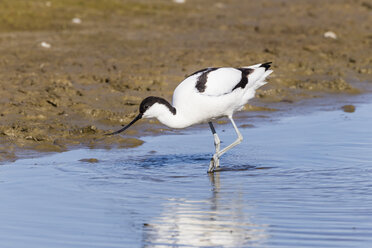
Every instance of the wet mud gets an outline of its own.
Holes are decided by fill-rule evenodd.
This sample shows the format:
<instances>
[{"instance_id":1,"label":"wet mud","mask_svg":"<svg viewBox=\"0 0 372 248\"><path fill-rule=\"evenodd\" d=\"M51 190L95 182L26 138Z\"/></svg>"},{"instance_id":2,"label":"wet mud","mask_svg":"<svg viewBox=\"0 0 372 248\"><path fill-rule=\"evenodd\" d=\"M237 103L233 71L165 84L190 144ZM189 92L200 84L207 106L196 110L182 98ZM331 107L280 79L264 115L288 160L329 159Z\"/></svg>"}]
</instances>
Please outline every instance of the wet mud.
<instances>
[{"instance_id":1,"label":"wet mud","mask_svg":"<svg viewBox=\"0 0 372 248\"><path fill-rule=\"evenodd\" d=\"M107 148L116 147L134 147L143 144L139 137L144 132L161 132L169 130L163 127L159 129L141 124L128 131L126 137L120 136L104 137L103 134L129 122L136 114L138 105L143 98L150 95L160 96L170 100L174 89L185 76L199 69L212 66L243 66L272 60L274 71L267 86L259 90L256 101L246 109L250 111L275 110L277 103L295 103L299 100L340 93L356 94L362 92L358 87L358 82L372 82L371 27L371 5L364 1L301 1L272 0L254 1L186 1L183 5L169 0L143 1L46 1L0 1L0 102L0 160L13 160L22 153L33 151L59 152L75 147Z\"/></svg>"}]
</instances>

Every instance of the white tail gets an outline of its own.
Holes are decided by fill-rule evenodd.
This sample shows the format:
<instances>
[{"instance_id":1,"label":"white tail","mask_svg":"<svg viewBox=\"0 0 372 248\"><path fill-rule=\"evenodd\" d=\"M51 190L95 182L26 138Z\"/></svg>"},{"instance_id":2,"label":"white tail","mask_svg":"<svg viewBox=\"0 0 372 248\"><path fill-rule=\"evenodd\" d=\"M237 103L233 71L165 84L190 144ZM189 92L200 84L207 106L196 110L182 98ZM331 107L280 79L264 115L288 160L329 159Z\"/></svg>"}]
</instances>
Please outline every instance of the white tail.
<instances>
[{"instance_id":1,"label":"white tail","mask_svg":"<svg viewBox=\"0 0 372 248\"><path fill-rule=\"evenodd\" d=\"M270 67L271 62L267 62L269 63L258 64L250 66L244 67L245 68L253 69L253 73L252 71L248 76L248 83L247 88L252 88L255 90L262 86L266 84L268 82L265 82L266 77L272 73L273 71L269 69Z\"/></svg>"}]
</instances>

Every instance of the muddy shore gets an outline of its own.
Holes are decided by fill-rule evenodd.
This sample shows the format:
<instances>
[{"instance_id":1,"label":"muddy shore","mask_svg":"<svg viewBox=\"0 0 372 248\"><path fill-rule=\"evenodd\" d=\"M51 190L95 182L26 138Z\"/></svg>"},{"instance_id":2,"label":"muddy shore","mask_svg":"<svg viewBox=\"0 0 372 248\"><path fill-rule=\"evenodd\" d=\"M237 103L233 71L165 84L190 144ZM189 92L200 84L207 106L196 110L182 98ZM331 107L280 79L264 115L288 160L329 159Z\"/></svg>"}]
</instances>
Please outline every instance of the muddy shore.
<instances>
[{"instance_id":1,"label":"muddy shore","mask_svg":"<svg viewBox=\"0 0 372 248\"><path fill-rule=\"evenodd\" d=\"M247 105L247 110L273 110L278 102L294 103L299 100L340 93L356 94L363 91L356 86L360 82L372 82L372 4L364 0L304 1L269 0L257 1L204 1L188 0L182 4L167 0L144 1L114 0L103 1L15 1L0 1L0 102L0 160L11 160L28 151L63 151L77 146L100 147L131 147L141 145L140 132L156 132L143 122L127 132L128 136L102 137L103 132L114 130L127 123L136 115L139 102L148 95L160 96L170 100L174 89L185 76L199 69L212 66L243 66L272 60L274 71L267 86L259 90L255 106Z\"/></svg>"}]
</instances>

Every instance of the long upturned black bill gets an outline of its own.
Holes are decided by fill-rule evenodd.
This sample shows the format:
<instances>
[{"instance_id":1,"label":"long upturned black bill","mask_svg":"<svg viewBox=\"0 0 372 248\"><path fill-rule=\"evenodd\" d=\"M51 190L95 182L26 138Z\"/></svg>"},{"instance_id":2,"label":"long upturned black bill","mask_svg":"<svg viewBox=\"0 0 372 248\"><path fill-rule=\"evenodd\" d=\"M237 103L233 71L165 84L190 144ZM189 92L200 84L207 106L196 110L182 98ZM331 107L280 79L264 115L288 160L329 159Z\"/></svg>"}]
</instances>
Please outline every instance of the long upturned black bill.
<instances>
[{"instance_id":1,"label":"long upturned black bill","mask_svg":"<svg viewBox=\"0 0 372 248\"><path fill-rule=\"evenodd\" d=\"M134 124L134 123L142 118L142 113L139 114L127 125L121 129L117 131L110 133L104 135L114 135L120 133L124 131Z\"/></svg>"}]
</instances>

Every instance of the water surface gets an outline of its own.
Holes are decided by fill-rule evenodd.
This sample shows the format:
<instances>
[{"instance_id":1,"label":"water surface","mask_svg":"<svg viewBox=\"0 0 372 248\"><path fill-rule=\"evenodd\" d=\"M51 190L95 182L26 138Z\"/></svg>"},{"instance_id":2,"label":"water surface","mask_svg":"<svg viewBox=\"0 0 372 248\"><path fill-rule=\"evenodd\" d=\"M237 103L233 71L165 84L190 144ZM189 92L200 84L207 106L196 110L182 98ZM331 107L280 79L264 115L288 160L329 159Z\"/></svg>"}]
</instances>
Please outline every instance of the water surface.
<instances>
[{"instance_id":1,"label":"water surface","mask_svg":"<svg viewBox=\"0 0 372 248\"><path fill-rule=\"evenodd\" d=\"M372 247L372 104L358 104L355 113L345 113L340 110L314 112L310 114L284 117L274 122L261 123L255 128L242 129L244 142L224 155L221 161L222 171L209 176L206 172L213 149L213 138L208 129L195 130L191 129L182 134L147 137L143 146L127 150L76 150L39 158L18 160L14 163L0 166L0 247L90 247L302 247ZM224 146L236 138L231 126L216 127ZM78 160L87 158L97 158L99 163L89 163Z\"/></svg>"}]
</instances>

